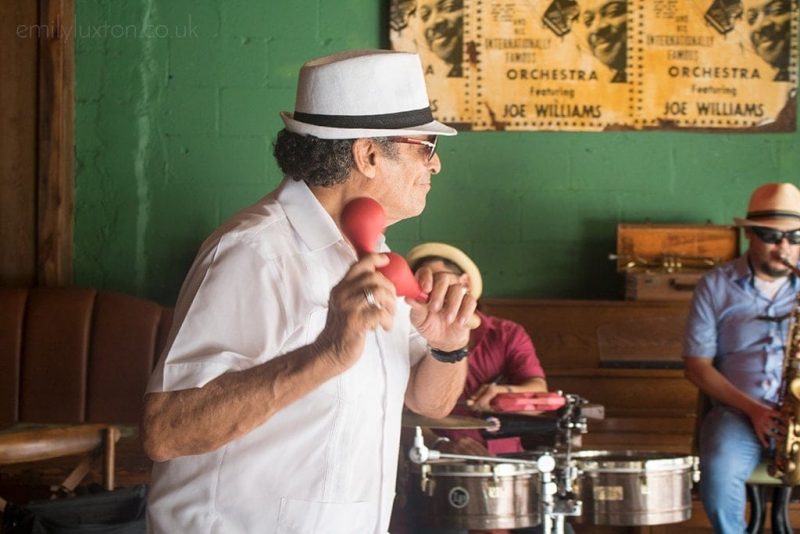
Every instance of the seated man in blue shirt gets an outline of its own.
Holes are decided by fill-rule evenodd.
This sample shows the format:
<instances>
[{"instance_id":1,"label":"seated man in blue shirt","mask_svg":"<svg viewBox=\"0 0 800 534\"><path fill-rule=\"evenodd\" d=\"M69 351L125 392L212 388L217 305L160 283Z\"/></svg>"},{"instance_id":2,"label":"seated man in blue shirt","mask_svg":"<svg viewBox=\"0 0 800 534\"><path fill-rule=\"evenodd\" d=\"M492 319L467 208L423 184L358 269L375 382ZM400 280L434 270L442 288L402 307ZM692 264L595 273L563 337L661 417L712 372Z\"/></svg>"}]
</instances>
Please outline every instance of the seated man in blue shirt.
<instances>
[{"instance_id":1,"label":"seated man in blue shirt","mask_svg":"<svg viewBox=\"0 0 800 534\"><path fill-rule=\"evenodd\" d=\"M745 531L745 482L781 430L780 413L776 409L780 392L784 353L790 313L793 309L800 282L780 258L784 257L793 265L797 265L800 252L800 190L790 183L769 183L756 189L751 197L746 218L736 218L734 223L743 228L750 245L744 255L713 270L702 279L695 292L684 341L685 375L712 399L713 406L704 419L700 430L699 449L701 464L700 494L715 532L740 533Z\"/></svg>"}]
</instances>

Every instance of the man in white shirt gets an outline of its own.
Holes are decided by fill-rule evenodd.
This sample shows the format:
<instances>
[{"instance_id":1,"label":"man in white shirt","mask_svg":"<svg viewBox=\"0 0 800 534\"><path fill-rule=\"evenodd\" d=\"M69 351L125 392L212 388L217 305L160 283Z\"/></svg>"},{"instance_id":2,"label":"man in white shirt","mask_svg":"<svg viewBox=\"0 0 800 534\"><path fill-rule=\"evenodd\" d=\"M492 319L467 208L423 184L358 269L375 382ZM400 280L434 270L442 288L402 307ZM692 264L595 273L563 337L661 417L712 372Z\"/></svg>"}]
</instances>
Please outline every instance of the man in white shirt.
<instances>
[{"instance_id":1,"label":"man in white shirt","mask_svg":"<svg viewBox=\"0 0 800 534\"><path fill-rule=\"evenodd\" d=\"M286 177L276 191L232 218L205 241L181 289L169 342L147 388L143 426L144 449L155 461L148 511L148 529L160 533L386 533L393 500L402 405L431 418L448 415L463 388L466 372L467 322L476 305L464 286L437 279L428 270L417 275L423 290L431 294L427 304L397 297L394 285L377 270L388 263L384 253L365 254L360 259L340 229L340 216L347 201L364 195L382 204L389 224L422 213L432 176L442 169L435 151L437 135L454 135L456 131L432 119L419 58L415 54L373 50L347 52L310 61L301 68L294 113L281 113L286 127L278 135L274 153ZM382 241L375 250L388 251Z\"/></svg>"}]
</instances>

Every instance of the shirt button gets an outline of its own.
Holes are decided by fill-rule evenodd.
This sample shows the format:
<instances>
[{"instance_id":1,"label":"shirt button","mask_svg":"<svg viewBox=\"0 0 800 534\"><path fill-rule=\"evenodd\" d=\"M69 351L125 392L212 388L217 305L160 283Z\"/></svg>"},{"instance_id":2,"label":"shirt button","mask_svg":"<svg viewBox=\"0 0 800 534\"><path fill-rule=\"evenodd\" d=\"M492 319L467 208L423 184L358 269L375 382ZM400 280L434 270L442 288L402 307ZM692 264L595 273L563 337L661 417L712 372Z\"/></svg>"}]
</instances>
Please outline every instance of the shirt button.
<instances>
[{"instance_id":1,"label":"shirt button","mask_svg":"<svg viewBox=\"0 0 800 534\"><path fill-rule=\"evenodd\" d=\"M762 384L761 384L764 389L769 389L772 385L772 380L770 379L766 379L762 381Z\"/></svg>"}]
</instances>

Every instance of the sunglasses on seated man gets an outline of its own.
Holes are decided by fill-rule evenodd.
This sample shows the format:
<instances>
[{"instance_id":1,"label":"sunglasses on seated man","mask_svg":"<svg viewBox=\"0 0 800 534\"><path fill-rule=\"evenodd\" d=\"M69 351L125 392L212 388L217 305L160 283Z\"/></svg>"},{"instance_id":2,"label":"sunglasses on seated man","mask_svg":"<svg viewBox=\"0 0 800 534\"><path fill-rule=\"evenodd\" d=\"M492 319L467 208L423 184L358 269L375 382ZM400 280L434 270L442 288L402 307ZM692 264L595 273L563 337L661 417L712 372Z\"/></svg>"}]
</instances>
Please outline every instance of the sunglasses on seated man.
<instances>
[{"instance_id":1,"label":"sunglasses on seated man","mask_svg":"<svg viewBox=\"0 0 800 534\"><path fill-rule=\"evenodd\" d=\"M788 231L783 231L767 227L753 226L748 228L758 237L758 239L767 244L779 244L785 237L790 244L795 245L800 244L800 228Z\"/></svg>"}]
</instances>

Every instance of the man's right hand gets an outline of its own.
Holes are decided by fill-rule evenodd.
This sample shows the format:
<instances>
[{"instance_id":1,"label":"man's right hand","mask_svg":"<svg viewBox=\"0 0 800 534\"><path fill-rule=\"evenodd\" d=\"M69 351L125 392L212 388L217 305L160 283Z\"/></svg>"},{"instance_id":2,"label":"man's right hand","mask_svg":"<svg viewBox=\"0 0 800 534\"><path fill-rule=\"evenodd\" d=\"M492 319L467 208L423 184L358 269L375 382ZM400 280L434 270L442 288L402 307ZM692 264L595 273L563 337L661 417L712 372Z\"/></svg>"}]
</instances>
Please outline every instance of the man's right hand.
<instances>
[{"instance_id":1,"label":"man's right hand","mask_svg":"<svg viewBox=\"0 0 800 534\"><path fill-rule=\"evenodd\" d=\"M363 352L367 332L380 327L387 331L393 326L396 297L394 285L376 269L388 264L388 256L381 254L367 254L353 264L340 282L331 290L326 325L315 343L325 355L332 359L332 364L349 368L358 360Z\"/></svg>"},{"instance_id":2,"label":"man's right hand","mask_svg":"<svg viewBox=\"0 0 800 534\"><path fill-rule=\"evenodd\" d=\"M784 434L786 430L784 422L779 411L765 405L759 404L758 406L750 410L748 415L757 437L763 446L767 448L771 439L775 439Z\"/></svg>"}]
</instances>

